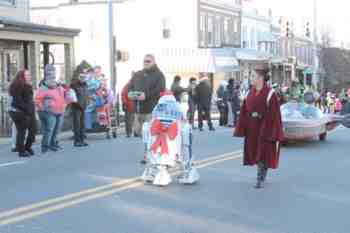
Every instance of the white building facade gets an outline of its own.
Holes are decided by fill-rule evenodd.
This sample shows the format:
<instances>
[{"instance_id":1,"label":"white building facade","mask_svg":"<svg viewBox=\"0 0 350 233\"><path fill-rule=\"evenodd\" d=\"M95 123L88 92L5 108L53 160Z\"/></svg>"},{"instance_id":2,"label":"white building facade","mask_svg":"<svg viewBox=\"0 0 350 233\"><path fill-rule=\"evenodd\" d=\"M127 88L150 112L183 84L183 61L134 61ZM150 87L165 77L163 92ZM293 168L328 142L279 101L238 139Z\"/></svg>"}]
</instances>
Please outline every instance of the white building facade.
<instances>
[{"instance_id":1,"label":"white building facade","mask_svg":"<svg viewBox=\"0 0 350 233\"><path fill-rule=\"evenodd\" d=\"M29 0L0 0L0 17L3 18L20 21L27 22L31 19L29 14L30 10Z\"/></svg>"},{"instance_id":2,"label":"white building facade","mask_svg":"<svg viewBox=\"0 0 350 233\"><path fill-rule=\"evenodd\" d=\"M120 89L130 78L132 71L142 69L143 56L148 53L155 54L157 62L167 77L167 84L170 85L173 75L177 74L185 77L196 76L199 72L220 73L219 64L233 67L238 65L233 56L227 59L217 57L227 48L240 47L240 36L241 14L240 1L218 0L214 1L202 0L135 0L114 4L114 27L117 50L127 51L129 55L129 61L117 63L117 88ZM108 78L109 69L108 10L106 1L90 1L86 0L72 1L56 0L55 4L45 5L32 5L31 19L35 22L55 26L81 28L81 34L75 41L75 50L77 64L82 60L86 60L94 65L101 65Z\"/></svg>"}]
</instances>

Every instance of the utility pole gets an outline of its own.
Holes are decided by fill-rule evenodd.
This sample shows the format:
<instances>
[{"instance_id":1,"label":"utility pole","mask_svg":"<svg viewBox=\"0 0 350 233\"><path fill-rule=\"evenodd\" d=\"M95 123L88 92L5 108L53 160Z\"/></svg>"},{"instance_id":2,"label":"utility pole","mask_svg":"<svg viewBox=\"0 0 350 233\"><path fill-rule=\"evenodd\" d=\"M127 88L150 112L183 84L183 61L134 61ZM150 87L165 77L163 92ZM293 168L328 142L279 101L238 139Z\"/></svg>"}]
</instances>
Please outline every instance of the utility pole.
<instances>
[{"instance_id":1,"label":"utility pole","mask_svg":"<svg viewBox=\"0 0 350 233\"><path fill-rule=\"evenodd\" d=\"M317 4L317 0L314 0L313 3L313 8L314 6L313 13L313 18L314 16L313 23L314 24L313 27L314 27L313 34L313 54L314 58L313 71L313 79L315 87L317 87L320 81L318 75L319 62L318 55L318 48L317 43L318 45L317 30L317 9L318 11Z\"/></svg>"},{"instance_id":2,"label":"utility pole","mask_svg":"<svg viewBox=\"0 0 350 233\"><path fill-rule=\"evenodd\" d=\"M113 91L114 95L116 95L116 86L117 82L115 62L115 58L116 44L114 38L114 19L113 4L113 0L108 0L108 15L109 35L109 45L110 65L110 84Z\"/></svg>"},{"instance_id":3,"label":"utility pole","mask_svg":"<svg viewBox=\"0 0 350 233\"><path fill-rule=\"evenodd\" d=\"M115 110L116 124L115 136L117 137L118 133L118 129L120 125L119 108L120 108L119 93L117 93L117 74L116 61L115 54L116 56L117 47L116 40L114 34L114 17L113 0L108 0L108 15L109 35L108 39L109 37L110 63L110 84L114 95L116 99L116 109L112 109Z\"/></svg>"}]
</instances>

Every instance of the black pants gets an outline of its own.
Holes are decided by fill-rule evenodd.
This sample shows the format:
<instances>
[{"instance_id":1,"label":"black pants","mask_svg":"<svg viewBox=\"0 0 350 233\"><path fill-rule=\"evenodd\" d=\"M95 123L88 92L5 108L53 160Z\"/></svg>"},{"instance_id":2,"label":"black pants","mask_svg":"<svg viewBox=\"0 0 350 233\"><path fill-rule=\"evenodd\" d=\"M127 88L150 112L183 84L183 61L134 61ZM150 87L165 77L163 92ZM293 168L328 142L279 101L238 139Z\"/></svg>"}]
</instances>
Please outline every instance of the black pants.
<instances>
[{"instance_id":1,"label":"black pants","mask_svg":"<svg viewBox=\"0 0 350 233\"><path fill-rule=\"evenodd\" d=\"M131 136L133 132L133 126L135 117L135 113L131 112L125 111L125 126L126 134L129 136Z\"/></svg>"},{"instance_id":2,"label":"black pants","mask_svg":"<svg viewBox=\"0 0 350 233\"><path fill-rule=\"evenodd\" d=\"M260 181L265 181L267 175L268 169L266 165L265 166L264 162L260 161L257 164L257 180Z\"/></svg>"},{"instance_id":3,"label":"black pants","mask_svg":"<svg viewBox=\"0 0 350 233\"><path fill-rule=\"evenodd\" d=\"M80 143L84 142L85 131L84 118L84 112L80 109L76 108L72 108L71 111L72 116L73 120L73 124L74 140L75 143Z\"/></svg>"},{"instance_id":4,"label":"black pants","mask_svg":"<svg viewBox=\"0 0 350 233\"><path fill-rule=\"evenodd\" d=\"M13 111L9 112L11 118L15 124L17 130L16 143L16 147L19 153L22 153L29 149L31 149L32 145L35 141L36 131L36 121L34 113L32 116L26 115L22 112L11 112ZM26 134L28 130L28 134L26 139Z\"/></svg>"},{"instance_id":5,"label":"black pants","mask_svg":"<svg viewBox=\"0 0 350 233\"><path fill-rule=\"evenodd\" d=\"M190 124L192 125L194 124L194 120L196 109L196 105L193 101L189 101L188 104L188 108L187 117Z\"/></svg>"},{"instance_id":6,"label":"black pants","mask_svg":"<svg viewBox=\"0 0 350 233\"><path fill-rule=\"evenodd\" d=\"M228 124L228 111L227 106L219 105L218 104L218 108L220 115L219 124L220 126L224 126Z\"/></svg>"},{"instance_id":7,"label":"black pants","mask_svg":"<svg viewBox=\"0 0 350 233\"><path fill-rule=\"evenodd\" d=\"M209 129L210 128L214 128L213 127L211 119L211 115L210 108L209 106L198 105L198 126L200 129L203 128L203 121L204 119L207 120Z\"/></svg>"}]
</instances>

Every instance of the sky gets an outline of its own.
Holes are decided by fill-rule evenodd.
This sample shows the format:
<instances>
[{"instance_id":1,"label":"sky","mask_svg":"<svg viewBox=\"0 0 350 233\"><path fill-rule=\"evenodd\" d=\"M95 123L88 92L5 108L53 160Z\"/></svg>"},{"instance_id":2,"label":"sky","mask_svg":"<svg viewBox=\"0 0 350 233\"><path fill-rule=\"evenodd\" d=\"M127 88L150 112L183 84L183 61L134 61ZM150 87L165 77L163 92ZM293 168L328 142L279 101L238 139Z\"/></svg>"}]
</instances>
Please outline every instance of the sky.
<instances>
[{"instance_id":1,"label":"sky","mask_svg":"<svg viewBox=\"0 0 350 233\"><path fill-rule=\"evenodd\" d=\"M350 0L334 0L330 1L324 0L316 0L317 4L317 9L318 15L317 19L318 23L318 31L320 32L323 28L327 28L332 34L336 45L340 45L341 42L348 43L350 44L350 27L348 26L350 21ZM303 24L300 22L307 21L313 22L313 4L314 0L249 0L248 6L256 7L258 11L267 14L268 9L271 7L274 17L285 16L293 18L296 22L298 29L301 29Z\"/></svg>"}]
</instances>

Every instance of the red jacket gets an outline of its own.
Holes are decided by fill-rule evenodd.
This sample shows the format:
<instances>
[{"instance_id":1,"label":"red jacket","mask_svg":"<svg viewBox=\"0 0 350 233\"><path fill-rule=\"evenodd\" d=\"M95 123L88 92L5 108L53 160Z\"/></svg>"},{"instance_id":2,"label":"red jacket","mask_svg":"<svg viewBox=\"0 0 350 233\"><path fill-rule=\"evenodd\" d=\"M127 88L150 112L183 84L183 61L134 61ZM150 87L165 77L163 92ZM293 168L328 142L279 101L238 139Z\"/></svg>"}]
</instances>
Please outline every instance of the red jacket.
<instances>
[{"instance_id":1,"label":"red jacket","mask_svg":"<svg viewBox=\"0 0 350 233\"><path fill-rule=\"evenodd\" d=\"M129 82L127 85L126 84L122 90L122 93L121 94L123 107L124 111L126 110L128 112L134 112L134 102L128 98L128 86Z\"/></svg>"}]
</instances>

